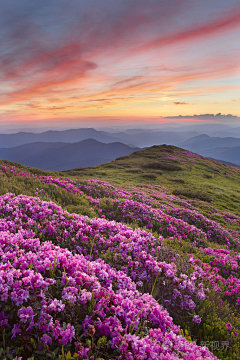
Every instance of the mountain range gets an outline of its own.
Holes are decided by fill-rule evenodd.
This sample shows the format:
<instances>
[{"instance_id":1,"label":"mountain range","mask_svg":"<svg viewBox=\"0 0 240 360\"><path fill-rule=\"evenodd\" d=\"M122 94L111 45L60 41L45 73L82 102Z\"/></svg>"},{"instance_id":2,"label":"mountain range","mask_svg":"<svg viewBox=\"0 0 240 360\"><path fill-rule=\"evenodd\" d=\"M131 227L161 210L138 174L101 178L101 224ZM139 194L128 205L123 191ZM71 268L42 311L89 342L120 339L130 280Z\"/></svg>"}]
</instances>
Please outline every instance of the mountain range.
<instances>
[{"instance_id":1,"label":"mountain range","mask_svg":"<svg viewBox=\"0 0 240 360\"><path fill-rule=\"evenodd\" d=\"M236 146L238 147L226 147L213 149L205 151L202 152L202 155L206 157L212 158L218 160L224 161L227 165L228 162L230 166L230 163L235 164L240 166L240 146Z\"/></svg>"},{"instance_id":2,"label":"mountain range","mask_svg":"<svg viewBox=\"0 0 240 360\"><path fill-rule=\"evenodd\" d=\"M61 131L49 131L43 132L38 134L30 132L20 132L13 134L0 134L0 148L9 148L15 146L31 143L38 142L56 142L73 143L88 139L94 139L101 142L106 143L117 142L120 140L110 134L99 131L92 128L85 128L81 129L73 129Z\"/></svg>"},{"instance_id":3,"label":"mountain range","mask_svg":"<svg viewBox=\"0 0 240 360\"><path fill-rule=\"evenodd\" d=\"M223 148L227 147L231 148L235 147L240 146L240 138L228 137L223 138L217 137L210 137L209 135L203 134L195 137L191 138L186 141L181 143L181 147L182 147L194 152L201 153L205 151L214 149L219 148Z\"/></svg>"},{"instance_id":4,"label":"mountain range","mask_svg":"<svg viewBox=\"0 0 240 360\"><path fill-rule=\"evenodd\" d=\"M240 165L240 138L228 137L223 138L217 137L211 137L205 134L191 138L186 141L181 143L180 146L186 149L199 154L203 156L225 161Z\"/></svg>"},{"instance_id":5,"label":"mountain range","mask_svg":"<svg viewBox=\"0 0 240 360\"><path fill-rule=\"evenodd\" d=\"M140 149L136 147L130 147L119 142L107 144L102 143L93 139L89 139L74 143L67 143L57 142L53 143L45 142L36 142L22 145L10 148L0 148L0 158L21 163L23 165L35 167L46 170L65 170L80 167L93 166L116 159L118 157L131 154L131 153Z\"/></svg>"},{"instance_id":6,"label":"mountain range","mask_svg":"<svg viewBox=\"0 0 240 360\"><path fill-rule=\"evenodd\" d=\"M220 135L229 133L229 127L224 126L220 126L218 133L216 126L210 125L205 128L208 134L199 133L203 127L201 125L177 127L171 128L170 126L163 128L165 130L153 129L129 129L119 132L112 129L108 131L98 130L91 128L74 129L59 131L47 131L42 133L20 132L13 134L0 134L0 158L13 161L20 162L21 164L47 170L64 170L72 168L81 167L94 166L109 161L113 160L117 157L127 155L141 148L164 144L179 146L190 151L195 152L203 156L235 164L240 165L240 138L236 129L236 136L212 136L217 133Z\"/></svg>"},{"instance_id":7,"label":"mountain range","mask_svg":"<svg viewBox=\"0 0 240 360\"><path fill-rule=\"evenodd\" d=\"M40 142L57 142L72 143L77 142L91 138L104 143L121 142L130 146L145 147L163 143L173 144L185 141L190 138L200 134L195 131L184 131L180 132L168 131L156 131L139 129L131 130L133 131L111 133L106 131L99 131L92 128L84 128L80 129L74 129L59 131L48 131L37 134L29 132L19 132L15 134L0 134L0 148L8 148L29 143Z\"/></svg>"}]
</instances>

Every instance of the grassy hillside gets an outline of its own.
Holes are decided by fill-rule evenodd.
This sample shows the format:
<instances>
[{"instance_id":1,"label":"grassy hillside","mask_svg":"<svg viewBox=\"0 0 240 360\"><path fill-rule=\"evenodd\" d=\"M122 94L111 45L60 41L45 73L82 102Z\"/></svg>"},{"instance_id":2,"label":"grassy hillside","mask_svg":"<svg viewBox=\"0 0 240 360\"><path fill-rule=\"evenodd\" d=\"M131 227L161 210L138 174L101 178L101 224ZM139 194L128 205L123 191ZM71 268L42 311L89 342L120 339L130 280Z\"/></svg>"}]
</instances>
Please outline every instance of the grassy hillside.
<instances>
[{"instance_id":1,"label":"grassy hillside","mask_svg":"<svg viewBox=\"0 0 240 360\"><path fill-rule=\"evenodd\" d=\"M231 360L240 358L240 277L239 273L240 259L240 169L224 165L172 146L154 146L96 167L67 171L62 173L43 171L0 160L0 280L0 326L3 335L0 339L0 358L12 359L22 355L24 359L160 359L222 359Z\"/></svg>"},{"instance_id":2,"label":"grassy hillside","mask_svg":"<svg viewBox=\"0 0 240 360\"><path fill-rule=\"evenodd\" d=\"M91 178L102 179L108 181L116 186L137 185L148 183L160 185L169 189L170 192L189 199L200 199L207 200L213 204L217 209L225 211L233 211L235 214L240 215L240 169L232 166L228 166L179 148L174 146L154 146L148 149L136 152L128 156L120 158L114 161L90 168L77 169L64 172L64 174L79 179Z\"/></svg>"}]
</instances>

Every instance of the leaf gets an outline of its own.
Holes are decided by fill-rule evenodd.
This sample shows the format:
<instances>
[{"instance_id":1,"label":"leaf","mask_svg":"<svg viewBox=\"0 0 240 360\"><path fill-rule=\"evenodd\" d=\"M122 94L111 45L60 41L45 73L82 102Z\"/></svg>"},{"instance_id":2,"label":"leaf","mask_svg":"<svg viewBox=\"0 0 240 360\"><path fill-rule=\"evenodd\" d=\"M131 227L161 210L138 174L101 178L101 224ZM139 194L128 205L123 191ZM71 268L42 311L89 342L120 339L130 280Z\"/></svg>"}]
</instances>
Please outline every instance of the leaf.
<instances>
[{"instance_id":1,"label":"leaf","mask_svg":"<svg viewBox=\"0 0 240 360\"><path fill-rule=\"evenodd\" d=\"M71 360L72 358L70 351L68 351L68 353L66 355L66 360Z\"/></svg>"}]
</instances>

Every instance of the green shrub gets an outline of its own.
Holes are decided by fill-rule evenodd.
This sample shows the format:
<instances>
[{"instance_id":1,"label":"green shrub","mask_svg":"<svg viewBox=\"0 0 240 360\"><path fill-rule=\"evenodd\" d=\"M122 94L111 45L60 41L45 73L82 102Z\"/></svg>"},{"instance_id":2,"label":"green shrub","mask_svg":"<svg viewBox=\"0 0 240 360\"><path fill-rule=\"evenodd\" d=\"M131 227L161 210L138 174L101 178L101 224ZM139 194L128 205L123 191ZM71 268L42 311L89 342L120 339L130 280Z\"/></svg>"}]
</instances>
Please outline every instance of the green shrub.
<instances>
[{"instance_id":1,"label":"green shrub","mask_svg":"<svg viewBox=\"0 0 240 360\"><path fill-rule=\"evenodd\" d=\"M203 164L207 169L207 171L212 173L219 174L219 169L211 166L207 164Z\"/></svg>"},{"instance_id":2,"label":"green shrub","mask_svg":"<svg viewBox=\"0 0 240 360\"><path fill-rule=\"evenodd\" d=\"M204 174L202 176L207 179L213 178L212 177L212 175Z\"/></svg>"},{"instance_id":3,"label":"green shrub","mask_svg":"<svg viewBox=\"0 0 240 360\"><path fill-rule=\"evenodd\" d=\"M182 183L182 185L185 181L183 179L177 178L171 178L167 180L175 182L179 183Z\"/></svg>"},{"instance_id":4,"label":"green shrub","mask_svg":"<svg viewBox=\"0 0 240 360\"><path fill-rule=\"evenodd\" d=\"M145 178L156 179L157 177L157 175L153 173L144 173L146 174L141 174L140 176Z\"/></svg>"},{"instance_id":5,"label":"green shrub","mask_svg":"<svg viewBox=\"0 0 240 360\"><path fill-rule=\"evenodd\" d=\"M212 201L211 197L207 194L200 191L193 190L187 189L174 189L173 192L174 195L179 196L184 196L188 198L194 199L198 199L203 201L210 202Z\"/></svg>"},{"instance_id":6,"label":"green shrub","mask_svg":"<svg viewBox=\"0 0 240 360\"><path fill-rule=\"evenodd\" d=\"M133 166L131 165L127 162L122 162L120 163L119 164L119 168L130 168Z\"/></svg>"},{"instance_id":7,"label":"green shrub","mask_svg":"<svg viewBox=\"0 0 240 360\"><path fill-rule=\"evenodd\" d=\"M116 160L122 160L129 159L129 156L123 156L116 158Z\"/></svg>"},{"instance_id":8,"label":"green shrub","mask_svg":"<svg viewBox=\"0 0 240 360\"><path fill-rule=\"evenodd\" d=\"M112 163L111 163L104 164L104 167L107 168L118 168L120 167L116 164Z\"/></svg>"},{"instance_id":9,"label":"green shrub","mask_svg":"<svg viewBox=\"0 0 240 360\"><path fill-rule=\"evenodd\" d=\"M144 171L139 168L132 168L130 169L126 169L125 172L134 173L142 173L140 172Z\"/></svg>"},{"instance_id":10,"label":"green shrub","mask_svg":"<svg viewBox=\"0 0 240 360\"><path fill-rule=\"evenodd\" d=\"M155 169L169 171L178 171L182 170L182 167L176 164L177 160L165 159L161 160L157 161L159 162L152 162L145 165L143 166L150 169Z\"/></svg>"}]
</instances>

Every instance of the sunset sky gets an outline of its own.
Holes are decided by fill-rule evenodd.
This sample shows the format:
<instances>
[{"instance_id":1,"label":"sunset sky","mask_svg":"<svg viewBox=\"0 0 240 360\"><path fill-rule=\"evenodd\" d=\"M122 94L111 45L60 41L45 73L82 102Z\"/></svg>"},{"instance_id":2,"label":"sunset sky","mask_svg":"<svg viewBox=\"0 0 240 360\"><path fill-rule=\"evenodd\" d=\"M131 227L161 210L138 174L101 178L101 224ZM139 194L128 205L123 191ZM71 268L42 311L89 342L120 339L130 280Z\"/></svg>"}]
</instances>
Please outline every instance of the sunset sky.
<instances>
[{"instance_id":1,"label":"sunset sky","mask_svg":"<svg viewBox=\"0 0 240 360\"><path fill-rule=\"evenodd\" d=\"M131 123L135 121L159 123L166 116L222 113L240 116L240 0L77 0L43 0L39 1L27 0L1 0L0 14L0 124L27 124L73 124L87 127L97 124L114 124Z\"/></svg>"}]
</instances>

